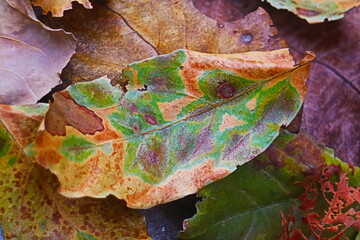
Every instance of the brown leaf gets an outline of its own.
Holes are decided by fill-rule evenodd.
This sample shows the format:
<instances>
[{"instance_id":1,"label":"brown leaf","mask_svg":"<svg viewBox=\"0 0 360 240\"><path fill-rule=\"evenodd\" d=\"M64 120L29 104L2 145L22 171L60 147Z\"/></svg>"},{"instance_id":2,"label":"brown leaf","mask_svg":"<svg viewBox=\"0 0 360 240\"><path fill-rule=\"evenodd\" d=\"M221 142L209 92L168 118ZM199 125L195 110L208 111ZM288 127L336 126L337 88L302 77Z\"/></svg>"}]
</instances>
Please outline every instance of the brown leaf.
<instances>
[{"instance_id":1,"label":"brown leaf","mask_svg":"<svg viewBox=\"0 0 360 240\"><path fill-rule=\"evenodd\" d=\"M119 73L121 69L135 61L182 48L211 53L228 53L243 52L253 50L271 50L284 47L286 43L276 37L276 29L272 27L272 23L268 15L263 9L259 9L242 19L229 23L218 24L215 20L208 18L197 10L190 0L182 0L176 1L167 0L158 2L148 1L141 1L137 2L129 1L110 1L105 5L102 1L93 2L94 9L90 11L79 7L65 13L64 18L56 19L45 17L41 18L45 23L53 27L62 28L73 33L79 41L76 53L62 73L62 79L69 82L89 81L107 74L111 79Z\"/></svg>"},{"instance_id":2,"label":"brown leaf","mask_svg":"<svg viewBox=\"0 0 360 240\"><path fill-rule=\"evenodd\" d=\"M11 5L5 1L1 0L0 5L1 18L0 29L0 103L5 104L28 104L35 103L48 92L53 87L59 83L59 78L58 74L69 60L70 56L74 53L75 45L75 40L71 35L60 30L53 30L43 26L41 23L34 19L26 2L22 5L19 2L11 1ZM20 7L19 11L11 6ZM25 14L30 12L30 17Z\"/></svg>"},{"instance_id":3,"label":"brown leaf","mask_svg":"<svg viewBox=\"0 0 360 240\"><path fill-rule=\"evenodd\" d=\"M41 7L43 11L43 14L48 14L46 13L51 12L53 17L62 17L65 10L73 9L72 8L72 2L75 1L83 5L85 8L89 9L93 8L89 0L31 0L33 4L33 5Z\"/></svg>"},{"instance_id":4,"label":"brown leaf","mask_svg":"<svg viewBox=\"0 0 360 240\"><path fill-rule=\"evenodd\" d=\"M359 43L360 37L360 8L352 10L346 14L345 18L337 21L314 25L310 25L288 12L273 10L271 14L275 23L279 30L281 36L283 36L293 51L297 55L306 49L314 51L317 55L308 82L308 91L304 103L304 108L302 128L320 140L326 145L335 149L339 157L345 161L353 164L360 165L360 72L359 66L360 58L360 47Z\"/></svg>"},{"instance_id":5,"label":"brown leaf","mask_svg":"<svg viewBox=\"0 0 360 240\"><path fill-rule=\"evenodd\" d=\"M90 239L96 237L100 239L151 239L147 234L143 215L136 211L127 208L124 202L112 197L104 199L85 198L69 199L56 192L58 185L55 177L48 171L31 161L23 152L23 147L31 142L47 108L47 105L23 106L8 106L0 105L0 220L6 239L82 239L86 236Z\"/></svg>"}]
</instances>

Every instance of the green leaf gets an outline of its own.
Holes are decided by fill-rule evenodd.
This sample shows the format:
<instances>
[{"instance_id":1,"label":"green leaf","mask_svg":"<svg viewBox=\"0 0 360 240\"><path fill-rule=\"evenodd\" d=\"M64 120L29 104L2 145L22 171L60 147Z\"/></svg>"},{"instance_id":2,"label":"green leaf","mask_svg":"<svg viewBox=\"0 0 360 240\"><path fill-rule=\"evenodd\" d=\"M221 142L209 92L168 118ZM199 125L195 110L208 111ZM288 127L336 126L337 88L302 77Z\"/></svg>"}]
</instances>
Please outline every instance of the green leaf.
<instances>
[{"instance_id":1,"label":"green leaf","mask_svg":"<svg viewBox=\"0 0 360 240\"><path fill-rule=\"evenodd\" d=\"M303 132L296 135L283 130L279 136L265 152L261 154L252 161L240 167L231 175L202 189L198 194L203 200L197 203L197 214L190 219L184 221L184 231L179 234L179 238L186 239L278 239L282 229L280 211L287 214L295 204L296 200L304 191L303 186L294 184L303 179L323 164L341 164L344 169L349 167L333 155L333 151L325 147ZM353 184L359 184L360 178L358 170L356 174L352 179Z\"/></svg>"},{"instance_id":2,"label":"green leaf","mask_svg":"<svg viewBox=\"0 0 360 240\"><path fill-rule=\"evenodd\" d=\"M313 55L309 53L299 66L295 66L287 48L275 51L220 55L213 55L184 50L179 50L169 54L137 62L124 69L121 75L112 84L120 83L120 87L113 87L107 79L98 79L92 82L76 84L55 95L45 119L45 127L41 129L34 145L37 161L57 175L61 184L61 193L67 196L74 197L86 196L103 197L109 194L125 199L130 207L145 208L173 200L195 192L207 184L228 175L240 165L250 160L267 148L278 134L280 126L289 124L300 108L306 89L305 85Z\"/></svg>"}]
</instances>

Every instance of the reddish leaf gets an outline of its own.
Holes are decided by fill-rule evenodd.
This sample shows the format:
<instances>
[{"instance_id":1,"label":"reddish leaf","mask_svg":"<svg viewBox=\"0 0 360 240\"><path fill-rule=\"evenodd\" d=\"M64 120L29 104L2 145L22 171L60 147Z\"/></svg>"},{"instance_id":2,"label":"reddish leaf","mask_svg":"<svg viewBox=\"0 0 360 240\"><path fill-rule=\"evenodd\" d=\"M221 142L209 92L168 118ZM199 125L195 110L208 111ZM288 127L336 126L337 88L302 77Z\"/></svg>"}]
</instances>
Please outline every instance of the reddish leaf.
<instances>
[{"instance_id":1,"label":"reddish leaf","mask_svg":"<svg viewBox=\"0 0 360 240\"><path fill-rule=\"evenodd\" d=\"M299 208L305 212L304 223L309 226L314 237L319 240L324 239L343 239L345 231L354 226L356 230L360 230L360 211L358 210L360 202L360 186L356 187L349 186L348 169L345 173L340 166L331 165L329 166L323 165L313 174L304 179L300 184L304 186L306 192L299 197L301 204ZM297 236L301 236L305 239L307 239L302 233L301 229L292 229L291 226L295 221L292 211L286 219L282 213L283 222L282 220L283 231L281 237L282 240L298 239ZM327 209L323 212L318 205L323 199L327 204ZM339 179L336 181L332 181L337 172Z\"/></svg>"}]
</instances>

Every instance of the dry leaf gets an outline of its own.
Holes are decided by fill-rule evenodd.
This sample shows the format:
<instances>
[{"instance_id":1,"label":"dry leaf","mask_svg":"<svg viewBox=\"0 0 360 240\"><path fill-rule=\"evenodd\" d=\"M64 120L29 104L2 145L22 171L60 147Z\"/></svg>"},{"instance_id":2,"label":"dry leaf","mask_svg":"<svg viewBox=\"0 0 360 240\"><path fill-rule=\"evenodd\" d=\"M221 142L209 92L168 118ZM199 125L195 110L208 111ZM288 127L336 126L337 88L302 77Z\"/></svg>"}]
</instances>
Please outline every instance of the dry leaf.
<instances>
[{"instance_id":1,"label":"dry leaf","mask_svg":"<svg viewBox=\"0 0 360 240\"><path fill-rule=\"evenodd\" d=\"M69 199L56 192L57 182L52 174L38 165L33 163L30 158L25 156L22 148L31 142L48 106L44 104L32 106L8 106L0 105L0 188L1 192L0 199L0 220L6 239L125 239L150 239L146 232L144 217L139 212L127 208L123 202L114 198L100 199L85 198L77 199Z\"/></svg>"},{"instance_id":2,"label":"dry leaf","mask_svg":"<svg viewBox=\"0 0 360 240\"><path fill-rule=\"evenodd\" d=\"M23 7L18 10L14 8L5 1L1 0L0 5L1 18L0 29L0 103L5 104L28 104L35 103L42 97L50 91L52 87L58 84L60 80L58 75L69 60L75 49L75 41L71 34L67 34L60 30L53 30L46 27L45 29L41 23L26 15L25 12L29 11L25 4L20 6L16 1L13 5Z\"/></svg>"},{"instance_id":3,"label":"dry leaf","mask_svg":"<svg viewBox=\"0 0 360 240\"><path fill-rule=\"evenodd\" d=\"M49 12L51 12L53 17L62 17L65 10L73 9L72 8L72 2L77 2L83 5L85 8L89 9L93 8L89 0L31 0L33 5L41 7L43 12L45 15Z\"/></svg>"},{"instance_id":4,"label":"dry leaf","mask_svg":"<svg viewBox=\"0 0 360 240\"><path fill-rule=\"evenodd\" d=\"M221 24L205 16L196 9L190 0L182 0L178 1L167 0L155 2L149 1L108 1L107 5L100 1L93 2L94 7L91 11L78 7L71 11L66 12L64 17L60 19L55 19L47 17L41 18L45 23L55 28L62 28L73 33L79 41L76 53L62 73L62 79L68 82L89 81L107 74L111 79L118 74L122 68L135 61L165 53L181 48L211 53L233 53L254 50L271 50L285 47L285 43L276 37L277 33L268 15L263 9L259 9L240 20L234 22Z\"/></svg>"}]
</instances>

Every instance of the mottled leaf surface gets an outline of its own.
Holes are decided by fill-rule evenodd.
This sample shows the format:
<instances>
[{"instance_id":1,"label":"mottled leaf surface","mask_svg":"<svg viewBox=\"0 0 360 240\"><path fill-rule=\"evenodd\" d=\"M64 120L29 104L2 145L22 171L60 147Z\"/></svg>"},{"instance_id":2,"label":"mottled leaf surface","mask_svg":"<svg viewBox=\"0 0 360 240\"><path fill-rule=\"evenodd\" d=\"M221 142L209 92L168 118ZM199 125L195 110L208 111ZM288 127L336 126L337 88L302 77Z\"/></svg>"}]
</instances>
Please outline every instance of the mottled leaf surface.
<instances>
[{"instance_id":1,"label":"mottled leaf surface","mask_svg":"<svg viewBox=\"0 0 360 240\"><path fill-rule=\"evenodd\" d=\"M62 17L65 10L73 9L72 8L72 2L77 2L83 5L85 8L89 9L93 8L89 0L31 0L33 5L41 7L43 12L45 15L49 12L51 12L53 17Z\"/></svg>"},{"instance_id":2,"label":"mottled leaf surface","mask_svg":"<svg viewBox=\"0 0 360 240\"><path fill-rule=\"evenodd\" d=\"M197 204L197 214L192 218L184 221L184 231L179 234L180 239L278 239L282 230L280 211L287 213L295 204L296 199L304 192L303 186L294 184L294 182L303 180L305 176L313 172L323 164L341 164L345 169L349 167L334 156L334 151L325 147L303 132L296 135L283 130L279 136L266 151L248 163L241 166L231 175L200 190L197 196L205 198ZM358 173L352 184L359 184L360 179Z\"/></svg>"},{"instance_id":3,"label":"mottled leaf surface","mask_svg":"<svg viewBox=\"0 0 360 240\"><path fill-rule=\"evenodd\" d=\"M71 35L60 30L54 30L43 26L39 21L35 20L33 15L27 16L26 14L30 9L26 6L14 1L10 1L11 5L5 0L0 0L0 7L1 16L0 27L0 103L5 104L28 104L35 103L42 97L51 90L51 88L58 84L60 80L58 74L67 63L74 52L75 48L75 40ZM19 6L20 10L14 8Z\"/></svg>"},{"instance_id":4,"label":"mottled leaf surface","mask_svg":"<svg viewBox=\"0 0 360 240\"><path fill-rule=\"evenodd\" d=\"M35 143L36 157L38 162L56 174L60 181L62 194L73 197L86 196L104 197L110 193L126 200L129 207L146 208L176 199L195 192L207 184L231 173L236 167L252 159L266 148L278 134L281 125L287 125L295 116L300 107L306 90L305 81L308 75L313 54L309 53L299 66L293 68L293 60L287 49L267 52L253 52L225 55L214 55L184 50L135 63L124 69L122 74L118 77L121 87L113 87L107 79L101 79L88 83L80 83L54 95L54 101L46 115L44 127L40 131Z\"/></svg>"},{"instance_id":5,"label":"mottled leaf surface","mask_svg":"<svg viewBox=\"0 0 360 240\"><path fill-rule=\"evenodd\" d=\"M259 9L243 18L233 22L220 24L216 21L205 16L195 8L190 0L173 1L169 0L155 2L142 0L140 1L106 1L92 1L94 7L91 11L77 5L74 10L66 11L64 17L60 18L41 17L43 22L54 28L61 28L73 33L79 42L75 54L62 73L61 77L63 81L69 82L89 81L107 75L111 78L119 74L120 70L133 62L161 54L165 54L178 49L186 49L209 53L233 53L257 50L272 50L286 47L285 42L278 38L276 29L272 25L271 19L263 9Z\"/></svg>"},{"instance_id":6,"label":"mottled leaf surface","mask_svg":"<svg viewBox=\"0 0 360 240\"><path fill-rule=\"evenodd\" d=\"M334 0L330 1L320 0L314 0L310 1L306 0L267 0L270 4L279 9L286 9L294 13L298 16L305 19L310 23L317 23L322 22L326 19L330 21L339 19L345 16L343 14L352 8L360 6L360 0Z\"/></svg>"},{"instance_id":7,"label":"mottled leaf surface","mask_svg":"<svg viewBox=\"0 0 360 240\"><path fill-rule=\"evenodd\" d=\"M5 239L122 239L151 239L147 234L144 218L139 212L127 208L123 202L113 197L105 199L94 199L90 198L70 199L59 194L56 190L58 184L55 177L47 170L31 161L23 152L23 147L32 142L35 134L48 107L44 105L20 106L0 106L0 189L1 193L0 200L0 223L3 229Z\"/></svg>"}]
</instances>

